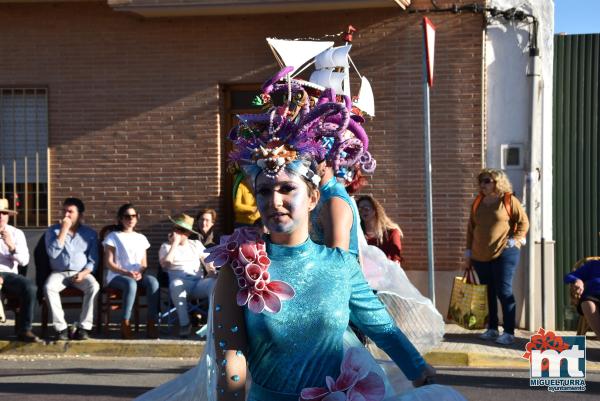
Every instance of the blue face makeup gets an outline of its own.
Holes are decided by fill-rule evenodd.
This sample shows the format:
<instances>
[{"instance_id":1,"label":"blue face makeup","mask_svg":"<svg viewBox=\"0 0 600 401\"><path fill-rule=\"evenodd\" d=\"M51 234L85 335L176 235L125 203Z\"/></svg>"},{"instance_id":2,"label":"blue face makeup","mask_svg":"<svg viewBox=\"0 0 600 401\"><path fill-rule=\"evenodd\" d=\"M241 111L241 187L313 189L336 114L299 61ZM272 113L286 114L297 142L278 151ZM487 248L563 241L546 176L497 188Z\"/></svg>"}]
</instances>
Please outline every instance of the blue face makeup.
<instances>
[{"instance_id":1,"label":"blue face makeup","mask_svg":"<svg viewBox=\"0 0 600 401\"><path fill-rule=\"evenodd\" d=\"M255 189L257 206L264 223L271 232L276 233L283 233L290 234L295 231L300 224L308 220L309 211L308 206L309 199L307 186L303 179L294 174L289 174L285 171L283 171L274 178L267 177L263 174L258 176Z\"/></svg>"}]
</instances>

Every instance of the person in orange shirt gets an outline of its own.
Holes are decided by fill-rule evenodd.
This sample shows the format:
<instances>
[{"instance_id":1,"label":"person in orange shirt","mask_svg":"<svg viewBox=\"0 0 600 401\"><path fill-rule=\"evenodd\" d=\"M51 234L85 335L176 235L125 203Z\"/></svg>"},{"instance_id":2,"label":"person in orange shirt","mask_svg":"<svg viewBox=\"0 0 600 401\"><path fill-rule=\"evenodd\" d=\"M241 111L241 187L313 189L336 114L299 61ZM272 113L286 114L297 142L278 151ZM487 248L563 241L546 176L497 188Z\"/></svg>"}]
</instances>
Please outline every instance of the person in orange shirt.
<instances>
[{"instance_id":1,"label":"person in orange shirt","mask_svg":"<svg viewBox=\"0 0 600 401\"><path fill-rule=\"evenodd\" d=\"M488 304L489 314L488 329L479 337L486 340L494 340L500 344L507 345L514 342L514 331L516 323L516 303L512 288L512 282L519 260L521 246L525 244L525 240L529 225L527 216L520 202L512 193L512 186L505 173L501 170L486 168L479 173L478 180L480 191L472 206L467 232L467 241L465 254L467 267L474 266L481 283L488 286ZM497 297L502 305L504 333L499 336L498 327Z\"/></svg>"}]
</instances>

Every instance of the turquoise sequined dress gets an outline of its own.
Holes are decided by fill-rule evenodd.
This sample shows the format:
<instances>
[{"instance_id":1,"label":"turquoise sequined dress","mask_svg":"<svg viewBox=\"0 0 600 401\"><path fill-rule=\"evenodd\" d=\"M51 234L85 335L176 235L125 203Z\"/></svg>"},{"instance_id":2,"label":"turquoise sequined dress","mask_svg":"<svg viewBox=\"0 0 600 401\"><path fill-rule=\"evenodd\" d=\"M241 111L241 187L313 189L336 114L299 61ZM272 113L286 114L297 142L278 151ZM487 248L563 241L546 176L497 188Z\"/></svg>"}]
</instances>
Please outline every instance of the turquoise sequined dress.
<instances>
[{"instance_id":1,"label":"turquoise sequined dress","mask_svg":"<svg viewBox=\"0 0 600 401\"><path fill-rule=\"evenodd\" d=\"M351 208L353 216L353 222L351 228L350 235L349 252L358 257L359 253L358 227L359 221L358 212L355 205L343 185L339 183L335 177L332 177L323 187L319 188L320 194L320 198L317 205L310 215L311 221L311 238L316 242L320 244L324 244L324 231L319 217L323 206L333 197L337 197L345 201Z\"/></svg>"},{"instance_id":2,"label":"turquoise sequined dress","mask_svg":"<svg viewBox=\"0 0 600 401\"><path fill-rule=\"evenodd\" d=\"M390 356L410 380L418 377L426 363L403 333L397 328L382 304L369 287L354 256L338 249L327 248L308 239L304 244L292 247L277 245L267 242L267 252L272 263L269 269L272 279L286 281L296 290L296 296L283 304L282 310L275 314L265 312L258 314L245 310L245 316L249 348L247 356L252 379L252 386L248 400L253 401L297 401L302 388L324 386L326 376L338 377L343 353L343 338L349 319L353 322Z\"/></svg>"}]
</instances>

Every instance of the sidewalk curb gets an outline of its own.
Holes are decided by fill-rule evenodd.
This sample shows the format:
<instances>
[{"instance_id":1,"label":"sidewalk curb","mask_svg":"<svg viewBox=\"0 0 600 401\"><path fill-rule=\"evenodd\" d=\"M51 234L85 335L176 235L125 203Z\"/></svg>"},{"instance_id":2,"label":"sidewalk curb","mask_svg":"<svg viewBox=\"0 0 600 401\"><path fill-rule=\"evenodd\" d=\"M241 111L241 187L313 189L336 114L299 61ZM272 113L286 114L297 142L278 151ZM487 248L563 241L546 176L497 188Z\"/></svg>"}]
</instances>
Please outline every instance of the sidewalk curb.
<instances>
[{"instance_id":1,"label":"sidewalk curb","mask_svg":"<svg viewBox=\"0 0 600 401\"><path fill-rule=\"evenodd\" d=\"M427 362L434 366L472 367L483 368L504 368L529 369L529 362L522 358L498 355L480 353L474 352L452 351L432 351L424 355Z\"/></svg>"},{"instance_id":2,"label":"sidewalk curb","mask_svg":"<svg viewBox=\"0 0 600 401\"><path fill-rule=\"evenodd\" d=\"M423 355L426 361L435 367L465 367L476 368L499 369L522 369L529 370L530 366L529 361L523 358L519 357L506 356L474 352L452 351L435 351L435 350ZM600 372L600 362L590 361L586 361L586 371L593 372Z\"/></svg>"},{"instance_id":3,"label":"sidewalk curb","mask_svg":"<svg viewBox=\"0 0 600 401\"><path fill-rule=\"evenodd\" d=\"M15 355L55 355L70 356L81 355L105 357L136 357L181 358L199 357L204 349L204 342L192 341L163 341L157 340L140 342L123 340L117 341L86 340L88 341L64 341L32 344L13 341L0 341L0 356Z\"/></svg>"},{"instance_id":4,"label":"sidewalk curb","mask_svg":"<svg viewBox=\"0 0 600 401\"><path fill-rule=\"evenodd\" d=\"M11 356L56 356L73 357L77 356L127 358L147 357L158 358L198 358L204 350L204 342L188 340L104 340L91 339L86 341L64 341L32 344L15 341L0 341L0 357ZM460 367L496 369L529 369L529 362L518 356L509 356L476 352L434 350L423 355L427 362L436 367ZM600 372L600 362L593 362L587 361L586 371Z\"/></svg>"}]
</instances>

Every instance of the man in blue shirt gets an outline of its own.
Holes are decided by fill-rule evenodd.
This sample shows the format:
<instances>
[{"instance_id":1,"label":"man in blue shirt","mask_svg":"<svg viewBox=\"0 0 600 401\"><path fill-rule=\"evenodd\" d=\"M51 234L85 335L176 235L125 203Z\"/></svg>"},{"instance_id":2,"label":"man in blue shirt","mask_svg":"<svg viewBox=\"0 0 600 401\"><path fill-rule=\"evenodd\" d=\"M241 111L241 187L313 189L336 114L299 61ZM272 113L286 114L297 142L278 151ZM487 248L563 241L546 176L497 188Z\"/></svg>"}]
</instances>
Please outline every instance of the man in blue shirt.
<instances>
[{"instance_id":1,"label":"man in blue shirt","mask_svg":"<svg viewBox=\"0 0 600 401\"><path fill-rule=\"evenodd\" d=\"M52 320L57 334L57 340L68 340L68 328L60 298L60 292L67 287L74 287L84 292L83 303L78 326L75 335L75 339L84 340L89 338L88 332L92 329L95 300L99 291L99 285L93 274L98 262L98 238L96 232L91 228L80 223L85 209L83 202L76 198L67 198L63 204L64 217L60 221L60 223L50 227L45 234L45 242L52 272L47 279L45 286L45 293L49 303L52 315Z\"/></svg>"}]
</instances>

